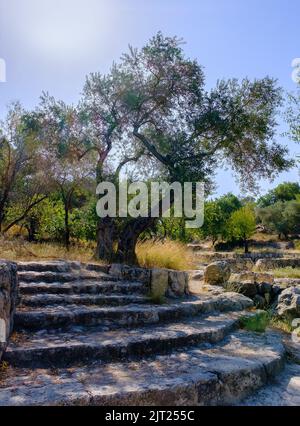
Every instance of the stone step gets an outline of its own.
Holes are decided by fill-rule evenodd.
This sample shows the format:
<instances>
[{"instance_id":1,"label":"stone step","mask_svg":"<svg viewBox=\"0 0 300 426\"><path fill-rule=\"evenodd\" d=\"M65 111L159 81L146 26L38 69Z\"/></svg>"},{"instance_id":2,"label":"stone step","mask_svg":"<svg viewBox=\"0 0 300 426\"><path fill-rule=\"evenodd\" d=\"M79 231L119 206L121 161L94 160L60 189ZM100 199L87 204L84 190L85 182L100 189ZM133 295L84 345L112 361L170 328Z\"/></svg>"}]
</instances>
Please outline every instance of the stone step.
<instances>
[{"instance_id":1,"label":"stone step","mask_svg":"<svg viewBox=\"0 0 300 426\"><path fill-rule=\"evenodd\" d=\"M80 262L55 261L47 261L43 262L18 262L18 271L21 272L27 271L30 272L54 272L58 273L69 272L73 270L80 270L81 266Z\"/></svg>"},{"instance_id":2,"label":"stone step","mask_svg":"<svg viewBox=\"0 0 300 426\"><path fill-rule=\"evenodd\" d=\"M110 362L133 356L145 356L156 353L166 353L173 349L178 347L197 344L202 342L213 343L223 340L226 335L239 325L240 316L248 314L242 311L242 313L214 315L203 318L196 318L180 321L174 324L155 325L132 329L105 331L100 327L73 327L72 331L59 333L53 333L46 331L34 333L16 333L12 336L10 344L4 358L10 365L22 367L34 366L35 367L66 366L98 359L102 361Z\"/></svg>"},{"instance_id":3,"label":"stone step","mask_svg":"<svg viewBox=\"0 0 300 426\"><path fill-rule=\"evenodd\" d=\"M58 283L28 283L20 282L19 286L21 295L58 294L64 295L81 294L113 294L117 293L122 294L128 294L137 293L142 294L147 293L148 290L146 285L142 283L136 282L109 281L101 282L91 281L85 280L85 281Z\"/></svg>"},{"instance_id":4,"label":"stone step","mask_svg":"<svg viewBox=\"0 0 300 426\"><path fill-rule=\"evenodd\" d=\"M88 271L68 272L54 272L48 271L42 272L26 271L18 272L18 277L21 282L37 283L49 283L66 282L87 280L104 281L116 281L119 279L103 272L92 271Z\"/></svg>"},{"instance_id":5,"label":"stone step","mask_svg":"<svg viewBox=\"0 0 300 426\"><path fill-rule=\"evenodd\" d=\"M32 272L59 272L57 273L66 272L70 272L76 270L84 269L90 271L100 272L107 273L109 267L106 265L97 264L93 263L83 263L75 261L62 261L58 261L30 262L18 262L18 271L21 272L27 271Z\"/></svg>"},{"instance_id":6,"label":"stone step","mask_svg":"<svg viewBox=\"0 0 300 426\"><path fill-rule=\"evenodd\" d=\"M244 406L289 406L300 407L300 365L298 364L288 363L282 373L275 377L272 382L266 385L253 395L250 396L237 405Z\"/></svg>"},{"instance_id":7,"label":"stone step","mask_svg":"<svg viewBox=\"0 0 300 426\"><path fill-rule=\"evenodd\" d=\"M213 297L195 297L181 302L162 305L129 305L122 307L94 307L78 305L47 307L40 309L29 308L25 311L20 310L16 312L14 324L15 330L19 330L23 329L32 330L59 328L64 328L74 325L103 325L112 327L127 326L135 326L147 324L153 324L166 321L173 321L180 318L191 317L196 315L210 313L216 311L220 312L231 311L240 311L253 306L253 301L242 295L235 293L226 293Z\"/></svg>"},{"instance_id":8,"label":"stone step","mask_svg":"<svg viewBox=\"0 0 300 426\"><path fill-rule=\"evenodd\" d=\"M83 366L57 369L23 369L10 367L0 373L0 405L97 405L106 406L131 405L135 406L148 405L154 406L227 405L234 404L260 388L282 369L285 353L278 336L271 333L253 334L246 332L235 332L216 345L201 345L197 347L175 350L170 354L151 356L144 360L119 362L107 364L96 362Z\"/></svg>"},{"instance_id":9,"label":"stone step","mask_svg":"<svg viewBox=\"0 0 300 426\"><path fill-rule=\"evenodd\" d=\"M144 296L138 295L125 295L119 294L109 295L95 294L97 295L83 294L68 295L62 294L48 294L47 293L43 294L22 296L21 300L21 304L18 308L33 307L37 307L37 308L45 306L62 305L78 305L113 306L120 306L130 304L138 304L149 303L149 298Z\"/></svg>"}]
</instances>

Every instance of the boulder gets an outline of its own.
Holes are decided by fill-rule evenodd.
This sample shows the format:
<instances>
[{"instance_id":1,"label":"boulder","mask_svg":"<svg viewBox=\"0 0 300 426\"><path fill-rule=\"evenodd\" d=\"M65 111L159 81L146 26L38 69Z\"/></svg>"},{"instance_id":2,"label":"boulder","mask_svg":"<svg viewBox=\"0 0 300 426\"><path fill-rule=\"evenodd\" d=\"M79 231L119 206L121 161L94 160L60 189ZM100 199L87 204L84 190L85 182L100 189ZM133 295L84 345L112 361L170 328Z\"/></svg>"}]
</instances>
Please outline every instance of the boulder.
<instances>
[{"instance_id":1,"label":"boulder","mask_svg":"<svg viewBox=\"0 0 300 426\"><path fill-rule=\"evenodd\" d=\"M276 311L279 316L289 320L293 320L295 318L300 317L300 287L291 287L286 289L282 292L278 298L278 302L277 304Z\"/></svg>"},{"instance_id":2,"label":"boulder","mask_svg":"<svg viewBox=\"0 0 300 426\"><path fill-rule=\"evenodd\" d=\"M244 272L237 274L232 274L226 286L227 289L240 293L248 297L253 298L257 295L259 295L263 297L265 303L269 301L271 297L265 297L271 293L272 289L272 285L274 282L274 278L272 274L264 273L259 273L250 271L248 272Z\"/></svg>"},{"instance_id":3,"label":"boulder","mask_svg":"<svg viewBox=\"0 0 300 426\"><path fill-rule=\"evenodd\" d=\"M266 306L266 299L263 297L257 294L253 299L254 304L257 309L264 309Z\"/></svg>"},{"instance_id":4,"label":"boulder","mask_svg":"<svg viewBox=\"0 0 300 426\"><path fill-rule=\"evenodd\" d=\"M167 295L172 297L173 296L184 296L182 295L188 294L189 290L188 291L189 276L187 272L180 271L170 270L168 274L168 288Z\"/></svg>"},{"instance_id":5,"label":"boulder","mask_svg":"<svg viewBox=\"0 0 300 426\"><path fill-rule=\"evenodd\" d=\"M252 298L257 294L257 288L255 282L251 281L231 281L226 284L226 288L227 290L242 294L247 297Z\"/></svg>"},{"instance_id":6,"label":"boulder","mask_svg":"<svg viewBox=\"0 0 300 426\"><path fill-rule=\"evenodd\" d=\"M153 269L151 273L151 278L150 293L151 297L155 300L160 300L166 296L166 294L168 287L169 278L169 274L168 270L164 269Z\"/></svg>"},{"instance_id":7,"label":"boulder","mask_svg":"<svg viewBox=\"0 0 300 426\"><path fill-rule=\"evenodd\" d=\"M284 268L289 267L296 268L300 267L300 257L296 257L294 258L277 258L261 259L257 261L255 265L255 269L261 271L265 270L269 270L279 268Z\"/></svg>"},{"instance_id":8,"label":"boulder","mask_svg":"<svg viewBox=\"0 0 300 426\"><path fill-rule=\"evenodd\" d=\"M220 261L212 263L211 264L207 266L204 272L204 279L205 283L213 285L218 285L226 283L230 277L231 271L229 264L225 261Z\"/></svg>"},{"instance_id":9,"label":"boulder","mask_svg":"<svg viewBox=\"0 0 300 426\"><path fill-rule=\"evenodd\" d=\"M3 353L6 349L9 337L13 329L13 322L15 310L18 300L18 290L17 267L15 263L10 262L0 261L0 361Z\"/></svg>"},{"instance_id":10,"label":"boulder","mask_svg":"<svg viewBox=\"0 0 300 426\"><path fill-rule=\"evenodd\" d=\"M191 271L187 271L190 280L203 280L204 274L204 270L189 270Z\"/></svg>"}]
</instances>

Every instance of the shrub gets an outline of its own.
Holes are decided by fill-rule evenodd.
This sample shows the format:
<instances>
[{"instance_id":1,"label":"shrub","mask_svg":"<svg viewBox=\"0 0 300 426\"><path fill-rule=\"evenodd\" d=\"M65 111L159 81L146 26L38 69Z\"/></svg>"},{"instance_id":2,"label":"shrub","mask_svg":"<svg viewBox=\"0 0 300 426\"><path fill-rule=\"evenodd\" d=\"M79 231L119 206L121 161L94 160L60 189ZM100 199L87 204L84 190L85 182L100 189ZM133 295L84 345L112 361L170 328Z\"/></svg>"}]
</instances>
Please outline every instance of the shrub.
<instances>
[{"instance_id":1,"label":"shrub","mask_svg":"<svg viewBox=\"0 0 300 426\"><path fill-rule=\"evenodd\" d=\"M256 313L242 317L240 320L240 324L241 328L248 330L246 331L261 332L265 332L265 331L268 326L270 322L270 316L267 312L263 311L261 311Z\"/></svg>"}]
</instances>

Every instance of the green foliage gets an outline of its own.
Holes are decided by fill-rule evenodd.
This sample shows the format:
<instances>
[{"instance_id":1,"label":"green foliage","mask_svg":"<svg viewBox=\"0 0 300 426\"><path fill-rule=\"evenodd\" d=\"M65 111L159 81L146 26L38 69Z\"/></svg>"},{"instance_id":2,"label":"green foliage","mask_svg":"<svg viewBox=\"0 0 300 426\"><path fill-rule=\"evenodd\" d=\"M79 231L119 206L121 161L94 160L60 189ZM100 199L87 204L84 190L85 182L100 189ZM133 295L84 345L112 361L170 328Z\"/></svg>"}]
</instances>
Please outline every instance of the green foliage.
<instances>
[{"instance_id":1,"label":"green foliage","mask_svg":"<svg viewBox=\"0 0 300 426\"><path fill-rule=\"evenodd\" d=\"M229 234L233 239L246 241L248 239L255 233L256 225L255 215L252 209L249 206L245 206L232 213L229 222Z\"/></svg>"},{"instance_id":2,"label":"green foliage","mask_svg":"<svg viewBox=\"0 0 300 426\"><path fill-rule=\"evenodd\" d=\"M300 187L299 183L295 182L285 182L280 184L275 188L262 197L259 198L257 202L258 207L262 208L267 207L273 205L278 202L282 202L294 200L297 198L297 195L300 195Z\"/></svg>"},{"instance_id":3,"label":"green foliage","mask_svg":"<svg viewBox=\"0 0 300 426\"><path fill-rule=\"evenodd\" d=\"M286 239L289 234L296 234L300 232L300 199L298 195L297 199L291 201L285 202L278 202L273 205L263 208L257 209L257 215L258 219L268 230L272 232L276 232L279 236L284 235Z\"/></svg>"},{"instance_id":4,"label":"green foliage","mask_svg":"<svg viewBox=\"0 0 300 426\"><path fill-rule=\"evenodd\" d=\"M290 94L288 98L289 102L289 104L288 108L286 112L286 120L289 126L289 133L290 139L296 142L300 143L300 86L298 86L298 89L296 93Z\"/></svg>"},{"instance_id":5,"label":"green foliage","mask_svg":"<svg viewBox=\"0 0 300 426\"><path fill-rule=\"evenodd\" d=\"M250 314L245 316L240 319L240 324L241 328L248 330L246 331L259 332L265 332L266 328L269 326L270 322L270 315L267 313L269 312L261 311L256 313Z\"/></svg>"},{"instance_id":6,"label":"green foliage","mask_svg":"<svg viewBox=\"0 0 300 426\"><path fill-rule=\"evenodd\" d=\"M219 198L205 203L204 216L204 224L199 232L202 238L210 238L214 243L220 239L226 240L228 237L228 222L230 217L233 212L239 209L242 205L239 199L234 195L229 193Z\"/></svg>"}]
</instances>

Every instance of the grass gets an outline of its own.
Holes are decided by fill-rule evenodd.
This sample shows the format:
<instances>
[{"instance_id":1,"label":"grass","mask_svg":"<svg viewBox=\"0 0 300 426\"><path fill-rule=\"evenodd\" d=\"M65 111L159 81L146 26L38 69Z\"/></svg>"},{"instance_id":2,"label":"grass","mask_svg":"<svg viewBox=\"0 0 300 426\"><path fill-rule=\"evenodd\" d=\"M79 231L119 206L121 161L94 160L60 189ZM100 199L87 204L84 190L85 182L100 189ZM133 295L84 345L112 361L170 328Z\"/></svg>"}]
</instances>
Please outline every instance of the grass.
<instances>
[{"instance_id":1,"label":"grass","mask_svg":"<svg viewBox=\"0 0 300 426\"><path fill-rule=\"evenodd\" d=\"M299 250L300 252L300 240L294 240L295 250Z\"/></svg>"},{"instance_id":2,"label":"grass","mask_svg":"<svg viewBox=\"0 0 300 426\"><path fill-rule=\"evenodd\" d=\"M95 250L95 243L77 242L71 245L69 252L62 245L48 242L44 243L30 243L20 238L4 239L3 237L0 241L0 258L8 260L17 261L52 260L58 259L73 260L84 262L96 261L93 258ZM173 241L160 242L154 241L148 241L137 244L137 255L139 263L141 267L154 268L152 267L180 270L192 269L193 265L192 261L193 257L192 251L188 250L185 244Z\"/></svg>"},{"instance_id":3,"label":"grass","mask_svg":"<svg viewBox=\"0 0 300 426\"><path fill-rule=\"evenodd\" d=\"M258 312L251 315L247 315L241 318L240 321L240 327L248 331L257 332L265 332L266 328L269 326L270 322L270 316L268 312L263 311L259 312Z\"/></svg>"},{"instance_id":4,"label":"grass","mask_svg":"<svg viewBox=\"0 0 300 426\"><path fill-rule=\"evenodd\" d=\"M299 278L300 280L300 268L284 267L286 268L278 268L274 269L271 271L275 278Z\"/></svg>"},{"instance_id":5,"label":"grass","mask_svg":"<svg viewBox=\"0 0 300 426\"><path fill-rule=\"evenodd\" d=\"M93 244L81 242L73 246L73 244L68 252L63 245L51 243L29 243L19 238L11 239L2 239L0 241L0 258L8 260L17 261L21 260L26 261L43 260L58 259L75 260L85 262L94 261L93 258L95 248L94 248Z\"/></svg>"},{"instance_id":6,"label":"grass","mask_svg":"<svg viewBox=\"0 0 300 426\"><path fill-rule=\"evenodd\" d=\"M270 320L270 326L275 329L282 331L286 333L292 333L293 329L292 325L291 324L288 320L281 319L276 316L272 316Z\"/></svg>"},{"instance_id":7,"label":"grass","mask_svg":"<svg viewBox=\"0 0 300 426\"><path fill-rule=\"evenodd\" d=\"M282 250L270 247L258 247L250 245L249 248L249 252L252 253L281 253L282 251ZM244 254L244 248L240 247L233 249L233 251L237 254Z\"/></svg>"},{"instance_id":8,"label":"grass","mask_svg":"<svg viewBox=\"0 0 300 426\"><path fill-rule=\"evenodd\" d=\"M186 245L179 242L167 240L169 241L161 242L147 241L138 244L136 252L139 264L142 267L151 268L155 267L160 268L164 268L178 270L187 270L193 268L192 252L187 249Z\"/></svg>"}]
</instances>

